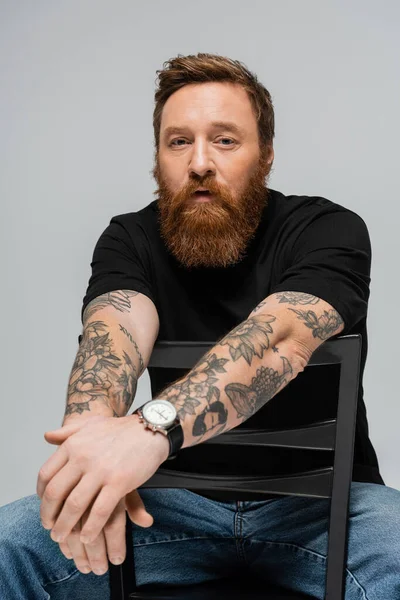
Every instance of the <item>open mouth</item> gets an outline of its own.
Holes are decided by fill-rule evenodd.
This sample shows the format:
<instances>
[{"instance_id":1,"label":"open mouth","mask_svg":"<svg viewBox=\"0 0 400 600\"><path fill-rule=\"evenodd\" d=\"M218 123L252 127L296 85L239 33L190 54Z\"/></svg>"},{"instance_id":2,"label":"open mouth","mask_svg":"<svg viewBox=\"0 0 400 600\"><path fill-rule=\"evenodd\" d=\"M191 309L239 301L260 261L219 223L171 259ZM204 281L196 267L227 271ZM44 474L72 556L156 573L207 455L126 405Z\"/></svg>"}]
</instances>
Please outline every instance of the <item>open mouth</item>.
<instances>
[{"instance_id":1,"label":"open mouth","mask_svg":"<svg viewBox=\"0 0 400 600\"><path fill-rule=\"evenodd\" d=\"M210 202L212 198L212 193L208 190L196 190L192 195L192 202L199 203L206 203Z\"/></svg>"}]
</instances>

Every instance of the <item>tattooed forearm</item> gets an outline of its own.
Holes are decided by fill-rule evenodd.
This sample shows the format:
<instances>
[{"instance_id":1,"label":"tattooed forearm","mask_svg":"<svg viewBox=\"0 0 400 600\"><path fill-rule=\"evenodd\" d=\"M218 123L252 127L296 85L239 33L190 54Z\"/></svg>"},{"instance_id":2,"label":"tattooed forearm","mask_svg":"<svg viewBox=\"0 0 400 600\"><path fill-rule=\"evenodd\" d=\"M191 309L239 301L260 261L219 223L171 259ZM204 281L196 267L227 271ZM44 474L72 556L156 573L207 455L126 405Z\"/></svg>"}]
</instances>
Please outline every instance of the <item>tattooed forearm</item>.
<instances>
[{"instance_id":1,"label":"tattooed forearm","mask_svg":"<svg viewBox=\"0 0 400 600\"><path fill-rule=\"evenodd\" d=\"M293 292L285 292L267 298L241 323L221 339L195 366L187 375L164 390L158 397L168 399L176 406L184 431L184 448L231 429L252 416L305 368L313 351L326 339L341 331L343 322L340 316L327 302L309 294ZM304 330L292 313L312 330L312 334ZM304 306L302 311L280 304ZM308 309L319 303L317 313Z\"/></svg>"},{"instance_id":2,"label":"tattooed forearm","mask_svg":"<svg viewBox=\"0 0 400 600\"><path fill-rule=\"evenodd\" d=\"M235 328L218 343L222 346L228 345L230 355L233 361L237 361L242 356L250 366L254 355L262 359L264 351L270 347L270 337L273 333L273 329L271 325L276 319L273 315L264 314L250 317Z\"/></svg>"},{"instance_id":3,"label":"tattooed forearm","mask_svg":"<svg viewBox=\"0 0 400 600\"><path fill-rule=\"evenodd\" d=\"M68 388L66 415L76 413L80 414L91 409L91 404L99 402L114 410L114 416L120 416L121 413L125 414L133 401L136 390L138 377L136 369L127 353L123 352L122 359L113 353L113 343L107 325L101 321L94 321L85 327L77 355L71 373Z\"/></svg>"},{"instance_id":4,"label":"tattooed forearm","mask_svg":"<svg viewBox=\"0 0 400 600\"><path fill-rule=\"evenodd\" d=\"M306 311L299 310L288 308L293 312L298 315L298 318L304 322L305 326L311 329L314 338L318 338L322 340L325 340L332 336L343 324L343 320L337 311L333 309L329 311L324 311L322 315L318 317L315 312L311 311L312 310Z\"/></svg>"},{"instance_id":5,"label":"tattooed forearm","mask_svg":"<svg viewBox=\"0 0 400 600\"><path fill-rule=\"evenodd\" d=\"M138 347L131 334L120 324L119 323L120 330L126 335L133 345L136 351L139 361L139 376L143 373L144 369L144 362L142 356Z\"/></svg>"},{"instance_id":6,"label":"tattooed forearm","mask_svg":"<svg viewBox=\"0 0 400 600\"><path fill-rule=\"evenodd\" d=\"M98 311L108 306L111 306L121 312L128 312L131 308L130 298L137 296L138 292L130 290L116 290L118 291L109 292L97 297L89 303L84 312L83 317L83 324L85 325L88 320Z\"/></svg>"},{"instance_id":7,"label":"tattooed forearm","mask_svg":"<svg viewBox=\"0 0 400 600\"><path fill-rule=\"evenodd\" d=\"M266 403L284 386L292 379L293 373L293 369L288 359L284 357L280 357L283 363L281 373L272 368L262 367L256 371L256 376L252 378L251 385L248 386L241 383L230 383L225 387L225 391L232 404L235 408L237 412L237 418L242 418L247 419L260 409Z\"/></svg>"},{"instance_id":8,"label":"tattooed forearm","mask_svg":"<svg viewBox=\"0 0 400 600\"><path fill-rule=\"evenodd\" d=\"M320 298L310 294L301 292L293 292L287 291L289 292L284 292L275 294L275 296L279 301L279 303L286 303L290 304L294 306L299 305L305 305L309 304L313 305L317 304L320 300Z\"/></svg>"},{"instance_id":9,"label":"tattooed forearm","mask_svg":"<svg viewBox=\"0 0 400 600\"><path fill-rule=\"evenodd\" d=\"M275 320L274 316L267 314L262 314L249 318L235 328L215 345L195 366L184 378L174 383L158 395L174 404L185 431L185 446L194 443L199 443L202 439L217 435L239 424L238 421L247 419L264 405L302 369L296 360L296 368L292 367L291 359L278 355L279 349L274 343L277 339L271 325Z\"/></svg>"},{"instance_id":10,"label":"tattooed forearm","mask_svg":"<svg viewBox=\"0 0 400 600\"><path fill-rule=\"evenodd\" d=\"M164 391L160 396L174 404L181 421L188 415L192 416L196 414L196 409L203 403L204 407L194 420L192 434L197 437L202 435L207 431L215 429L215 436L224 430L227 420L227 410L220 398L220 390L216 385L218 378L217 374L226 373L225 365L230 360L225 358L219 358L213 353L205 356L189 373L184 379L173 384Z\"/></svg>"}]
</instances>

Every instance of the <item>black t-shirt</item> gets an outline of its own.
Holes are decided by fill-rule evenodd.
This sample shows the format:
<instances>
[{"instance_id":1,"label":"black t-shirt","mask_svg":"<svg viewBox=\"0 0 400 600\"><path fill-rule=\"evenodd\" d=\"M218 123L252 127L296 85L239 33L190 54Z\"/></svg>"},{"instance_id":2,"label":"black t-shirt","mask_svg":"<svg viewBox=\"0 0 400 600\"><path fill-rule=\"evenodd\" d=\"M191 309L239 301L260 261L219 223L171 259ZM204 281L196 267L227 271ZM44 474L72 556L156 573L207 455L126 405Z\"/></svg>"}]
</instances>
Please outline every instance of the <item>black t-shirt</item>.
<instances>
[{"instance_id":1,"label":"black t-shirt","mask_svg":"<svg viewBox=\"0 0 400 600\"><path fill-rule=\"evenodd\" d=\"M92 273L82 307L82 313L89 302L101 294L118 289L135 290L149 297L157 307L160 323L158 340L168 341L187 340L216 342L246 318L259 302L271 294L284 291L298 291L318 296L330 304L343 317L345 328L341 335L360 333L362 337L362 353L354 459L353 480L382 483L375 452L369 439L367 418L363 396L362 377L367 354L367 335L366 322L369 293L371 254L369 235L365 223L356 213L322 197L288 196L270 189L267 203L257 230L247 249L246 256L237 264L222 268L203 267L188 269L179 263L166 247L159 233L157 200L141 210L113 217L96 244L91 265ZM327 460L327 453L255 447L246 449L239 447L200 444L180 450L177 458L167 463L167 467L192 472L212 472L216 474L263 474L266 464L268 473L298 472L311 465L324 466ZM238 427L265 428L276 426L291 426L334 416L339 372L337 366L319 366L306 369L254 415ZM185 374L188 370L148 368L153 397L171 383ZM202 494L217 499L260 499L257 494L223 492Z\"/></svg>"}]
</instances>

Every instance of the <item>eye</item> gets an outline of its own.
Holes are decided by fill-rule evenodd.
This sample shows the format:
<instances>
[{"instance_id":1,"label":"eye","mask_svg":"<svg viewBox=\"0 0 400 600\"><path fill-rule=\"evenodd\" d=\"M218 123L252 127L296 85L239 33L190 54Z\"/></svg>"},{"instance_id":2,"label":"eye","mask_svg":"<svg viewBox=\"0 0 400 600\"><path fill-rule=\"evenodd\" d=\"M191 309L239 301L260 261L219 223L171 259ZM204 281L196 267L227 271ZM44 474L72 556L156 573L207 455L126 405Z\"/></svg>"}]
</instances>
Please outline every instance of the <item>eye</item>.
<instances>
[{"instance_id":1,"label":"eye","mask_svg":"<svg viewBox=\"0 0 400 600\"><path fill-rule=\"evenodd\" d=\"M182 138L176 138L170 142L169 146L176 146L174 147L181 146L182 146L188 141ZM183 142L183 144L182 144L178 142Z\"/></svg>"},{"instance_id":2,"label":"eye","mask_svg":"<svg viewBox=\"0 0 400 600\"><path fill-rule=\"evenodd\" d=\"M216 142L227 142L229 143L224 143L221 145L226 146L230 146L235 144L235 141L230 138L221 138Z\"/></svg>"}]
</instances>

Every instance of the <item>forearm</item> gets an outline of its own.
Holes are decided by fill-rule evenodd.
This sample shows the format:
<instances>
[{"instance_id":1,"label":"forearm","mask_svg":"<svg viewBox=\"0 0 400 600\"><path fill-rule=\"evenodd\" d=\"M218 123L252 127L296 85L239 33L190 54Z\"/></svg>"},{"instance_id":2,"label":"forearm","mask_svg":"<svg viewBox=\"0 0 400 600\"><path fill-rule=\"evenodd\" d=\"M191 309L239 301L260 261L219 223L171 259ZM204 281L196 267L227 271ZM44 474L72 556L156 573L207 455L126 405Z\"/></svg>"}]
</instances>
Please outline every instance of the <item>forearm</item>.
<instances>
[{"instance_id":1,"label":"forearm","mask_svg":"<svg viewBox=\"0 0 400 600\"><path fill-rule=\"evenodd\" d=\"M196 444L237 426L249 418L292 380L306 365L309 358L298 352L285 328L279 325L279 320L276 316L265 314L257 315L253 314L216 344L186 376L165 389L159 396L172 402L178 411L184 432L184 441L183 448Z\"/></svg>"},{"instance_id":2,"label":"forearm","mask_svg":"<svg viewBox=\"0 0 400 600\"><path fill-rule=\"evenodd\" d=\"M131 328L124 316L114 315L111 310L105 309L85 321L80 345L69 378L66 407L63 424L77 418L86 418L99 415L119 417L126 415L133 402L136 391L138 378L145 369L145 365Z\"/></svg>"}]
</instances>

